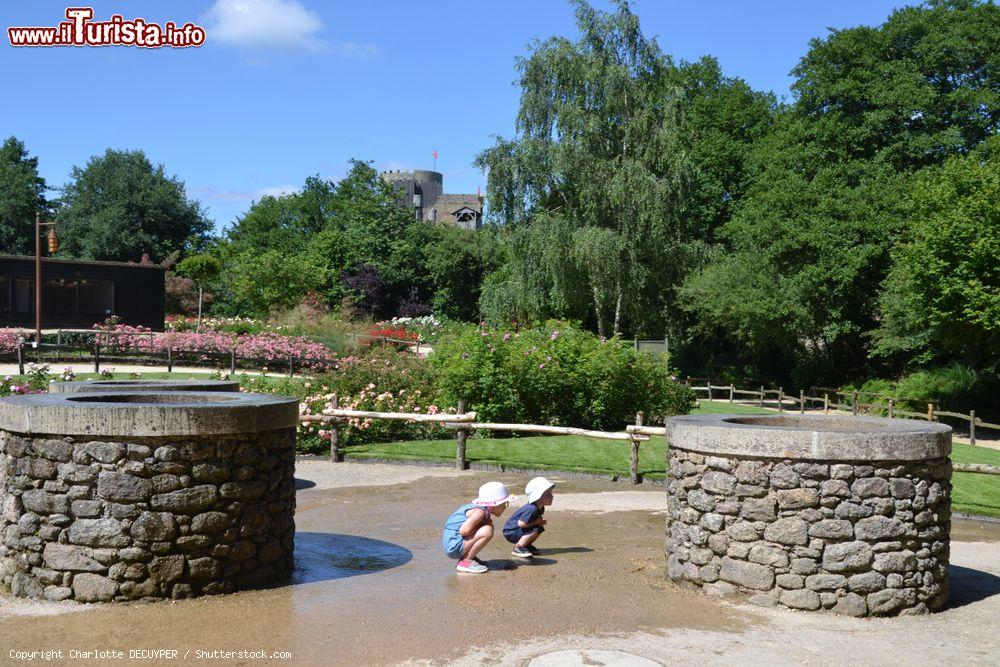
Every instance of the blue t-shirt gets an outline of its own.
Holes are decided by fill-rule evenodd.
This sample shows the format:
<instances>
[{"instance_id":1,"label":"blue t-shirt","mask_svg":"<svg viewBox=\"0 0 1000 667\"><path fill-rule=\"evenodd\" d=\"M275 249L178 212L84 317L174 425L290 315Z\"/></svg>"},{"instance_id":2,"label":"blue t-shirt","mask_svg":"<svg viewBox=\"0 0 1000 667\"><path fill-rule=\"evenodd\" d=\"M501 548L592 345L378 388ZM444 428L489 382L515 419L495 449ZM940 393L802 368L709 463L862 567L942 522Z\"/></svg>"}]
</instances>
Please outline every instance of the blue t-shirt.
<instances>
[{"instance_id":1,"label":"blue t-shirt","mask_svg":"<svg viewBox=\"0 0 1000 667\"><path fill-rule=\"evenodd\" d=\"M530 523L540 517L544 514L544 508L538 506L533 503L528 503L515 511L505 523L504 528L505 535L511 533L530 532L537 529L541 529L540 525L527 528L522 528L518 525L518 521L522 521L526 523Z\"/></svg>"}]
</instances>

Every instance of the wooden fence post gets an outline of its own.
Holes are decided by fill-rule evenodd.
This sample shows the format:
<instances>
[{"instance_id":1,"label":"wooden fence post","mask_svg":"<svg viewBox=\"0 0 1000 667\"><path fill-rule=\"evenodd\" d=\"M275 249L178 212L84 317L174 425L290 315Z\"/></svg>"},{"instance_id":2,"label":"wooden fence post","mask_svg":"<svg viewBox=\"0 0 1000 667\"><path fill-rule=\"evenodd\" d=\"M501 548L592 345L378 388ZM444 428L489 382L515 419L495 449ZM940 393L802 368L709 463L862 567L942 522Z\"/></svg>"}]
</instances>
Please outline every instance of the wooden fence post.
<instances>
[{"instance_id":1,"label":"wooden fence post","mask_svg":"<svg viewBox=\"0 0 1000 667\"><path fill-rule=\"evenodd\" d=\"M765 386L761 385L760 390L759 408L763 408L764 403L765 393L764 387Z\"/></svg>"},{"instance_id":2,"label":"wooden fence post","mask_svg":"<svg viewBox=\"0 0 1000 667\"><path fill-rule=\"evenodd\" d=\"M970 416L970 446L976 446L976 432L975 428L976 424L976 419L975 410L970 410L969 416Z\"/></svg>"},{"instance_id":3,"label":"wooden fence post","mask_svg":"<svg viewBox=\"0 0 1000 667\"><path fill-rule=\"evenodd\" d=\"M852 415L858 415L858 392L853 390L852 397Z\"/></svg>"},{"instance_id":4,"label":"wooden fence post","mask_svg":"<svg viewBox=\"0 0 1000 667\"><path fill-rule=\"evenodd\" d=\"M711 401L712 399L712 389L711 380L710 378L707 382L706 386L707 390L707 400Z\"/></svg>"},{"instance_id":5,"label":"wooden fence post","mask_svg":"<svg viewBox=\"0 0 1000 667\"><path fill-rule=\"evenodd\" d=\"M894 410L895 398L888 398L888 417L893 419L894 415Z\"/></svg>"},{"instance_id":6,"label":"wooden fence post","mask_svg":"<svg viewBox=\"0 0 1000 667\"><path fill-rule=\"evenodd\" d=\"M934 421L934 404L929 401L927 409L927 421Z\"/></svg>"},{"instance_id":7,"label":"wooden fence post","mask_svg":"<svg viewBox=\"0 0 1000 667\"><path fill-rule=\"evenodd\" d=\"M784 396L783 387L779 387L778 405L778 409L779 413L783 413L783 402Z\"/></svg>"},{"instance_id":8,"label":"wooden fence post","mask_svg":"<svg viewBox=\"0 0 1000 667\"><path fill-rule=\"evenodd\" d=\"M464 470L468 469L468 463L466 459L466 450L468 430L463 428L458 428L456 434L457 443L456 452L456 468L460 470ZM464 415L466 411L466 400L458 400L458 413Z\"/></svg>"},{"instance_id":9,"label":"wooden fence post","mask_svg":"<svg viewBox=\"0 0 1000 667\"><path fill-rule=\"evenodd\" d=\"M630 480L632 484L639 484L640 482L638 470L639 442L634 436L630 438ZM635 422L636 426L643 426L643 412L639 411L636 415Z\"/></svg>"},{"instance_id":10,"label":"wooden fence post","mask_svg":"<svg viewBox=\"0 0 1000 667\"><path fill-rule=\"evenodd\" d=\"M95 336L94 349L94 363L95 373L100 373L100 344L97 338Z\"/></svg>"},{"instance_id":11,"label":"wooden fence post","mask_svg":"<svg viewBox=\"0 0 1000 667\"><path fill-rule=\"evenodd\" d=\"M804 402L804 390L800 389L799 400L800 414L804 414L805 409L804 408L805 403Z\"/></svg>"},{"instance_id":12,"label":"wooden fence post","mask_svg":"<svg viewBox=\"0 0 1000 667\"><path fill-rule=\"evenodd\" d=\"M25 372L24 363L24 338L20 337L18 341L18 358L19 374L23 376Z\"/></svg>"},{"instance_id":13,"label":"wooden fence post","mask_svg":"<svg viewBox=\"0 0 1000 667\"><path fill-rule=\"evenodd\" d=\"M330 421L330 458L331 462L336 463L343 461L343 455L339 448L339 420ZM338 395L334 394L331 400L331 407L336 410L339 406L339 399Z\"/></svg>"},{"instance_id":14,"label":"wooden fence post","mask_svg":"<svg viewBox=\"0 0 1000 667\"><path fill-rule=\"evenodd\" d=\"M231 375L235 374L236 370L236 349L235 347L231 349L230 367L230 371Z\"/></svg>"},{"instance_id":15,"label":"wooden fence post","mask_svg":"<svg viewBox=\"0 0 1000 667\"><path fill-rule=\"evenodd\" d=\"M294 377L294 354L289 352L289 378Z\"/></svg>"},{"instance_id":16,"label":"wooden fence post","mask_svg":"<svg viewBox=\"0 0 1000 667\"><path fill-rule=\"evenodd\" d=\"M172 348L168 346L167 351L167 363L168 373L172 373L173 364L172 357Z\"/></svg>"},{"instance_id":17,"label":"wooden fence post","mask_svg":"<svg viewBox=\"0 0 1000 667\"><path fill-rule=\"evenodd\" d=\"M829 393L825 391L824 396L824 402L823 406L824 414L829 414Z\"/></svg>"},{"instance_id":18,"label":"wooden fence post","mask_svg":"<svg viewBox=\"0 0 1000 667\"><path fill-rule=\"evenodd\" d=\"M732 403L734 402L734 395L735 389L734 384L731 383L729 387L729 402Z\"/></svg>"}]
</instances>

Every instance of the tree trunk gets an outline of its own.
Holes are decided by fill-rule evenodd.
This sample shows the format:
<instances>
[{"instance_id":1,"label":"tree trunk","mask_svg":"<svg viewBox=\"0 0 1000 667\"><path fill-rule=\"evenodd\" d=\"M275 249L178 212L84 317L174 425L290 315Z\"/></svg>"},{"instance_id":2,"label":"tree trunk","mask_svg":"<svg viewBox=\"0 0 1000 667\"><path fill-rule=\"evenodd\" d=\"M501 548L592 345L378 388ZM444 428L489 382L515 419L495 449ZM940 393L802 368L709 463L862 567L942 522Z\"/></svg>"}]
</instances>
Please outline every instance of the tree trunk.
<instances>
[{"instance_id":1,"label":"tree trunk","mask_svg":"<svg viewBox=\"0 0 1000 667\"><path fill-rule=\"evenodd\" d=\"M600 305L600 296L599 291L596 285L592 285L593 302L594 304L595 314L597 322L598 333L600 337L604 337L605 334Z\"/></svg>"},{"instance_id":2,"label":"tree trunk","mask_svg":"<svg viewBox=\"0 0 1000 667\"><path fill-rule=\"evenodd\" d=\"M198 317L196 331L200 333L200 329L202 320L202 313L203 291L203 285L199 282L199 294Z\"/></svg>"},{"instance_id":3,"label":"tree trunk","mask_svg":"<svg viewBox=\"0 0 1000 667\"><path fill-rule=\"evenodd\" d=\"M618 336L620 333L621 316L623 296L620 281L616 281L617 293L617 297L614 321L614 335Z\"/></svg>"}]
</instances>

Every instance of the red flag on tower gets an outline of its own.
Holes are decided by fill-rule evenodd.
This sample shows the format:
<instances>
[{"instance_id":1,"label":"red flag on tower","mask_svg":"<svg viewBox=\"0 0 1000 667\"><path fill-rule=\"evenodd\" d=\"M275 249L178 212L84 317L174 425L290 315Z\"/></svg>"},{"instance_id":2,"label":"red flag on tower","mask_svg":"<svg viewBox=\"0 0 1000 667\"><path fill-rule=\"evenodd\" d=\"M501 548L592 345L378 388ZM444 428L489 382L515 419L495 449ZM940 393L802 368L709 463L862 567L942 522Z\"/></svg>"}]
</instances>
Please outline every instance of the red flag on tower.
<instances>
[{"instance_id":1,"label":"red flag on tower","mask_svg":"<svg viewBox=\"0 0 1000 667\"><path fill-rule=\"evenodd\" d=\"M438 152L435 148L432 154L434 159L434 169L436 172L436 161L438 157Z\"/></svg>"}]
</instances>

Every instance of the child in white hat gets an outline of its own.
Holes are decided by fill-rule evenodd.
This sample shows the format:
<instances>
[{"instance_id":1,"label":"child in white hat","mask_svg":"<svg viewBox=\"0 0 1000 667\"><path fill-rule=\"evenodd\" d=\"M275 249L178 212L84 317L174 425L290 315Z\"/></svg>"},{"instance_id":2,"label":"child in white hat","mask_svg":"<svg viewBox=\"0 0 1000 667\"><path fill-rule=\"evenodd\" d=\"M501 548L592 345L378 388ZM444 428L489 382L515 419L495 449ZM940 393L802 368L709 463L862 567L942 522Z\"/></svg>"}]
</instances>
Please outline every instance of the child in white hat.
<instances>
[{"instance_id":1,"label":"child in white hat","mask_svg":"<svg viewBox=\"0 0 1000 667\"><path fill-rule=\"evenodd\" d=\"M489 568L476 557L493 537L492 516L499 517L506 509L513 496L501 482L487 482L480 487L478 497L473 501L457 509L446 521L442 539L442 545L446 554L451 558L459 560L455 568L459 572L478 574L487 572Z\"/></svg>"},{"instance_id":2,"label":"child in white hat","mask_svg":"<svg viewBox=\"0 0 1000 667\"><path fill-rule=\"evenodd\" d=\"M532 545L541 535L547 522L543 515L545 507L550 506L553 501L553 494L552 490L555 485L544 477L536 477L529 481L525 488L528 503L517 510L507 521L504 526L503 533L506 540L515 545L512 551L513 556L526 559L534 557L539 551Z\"/></svg>"}]
</instances>

